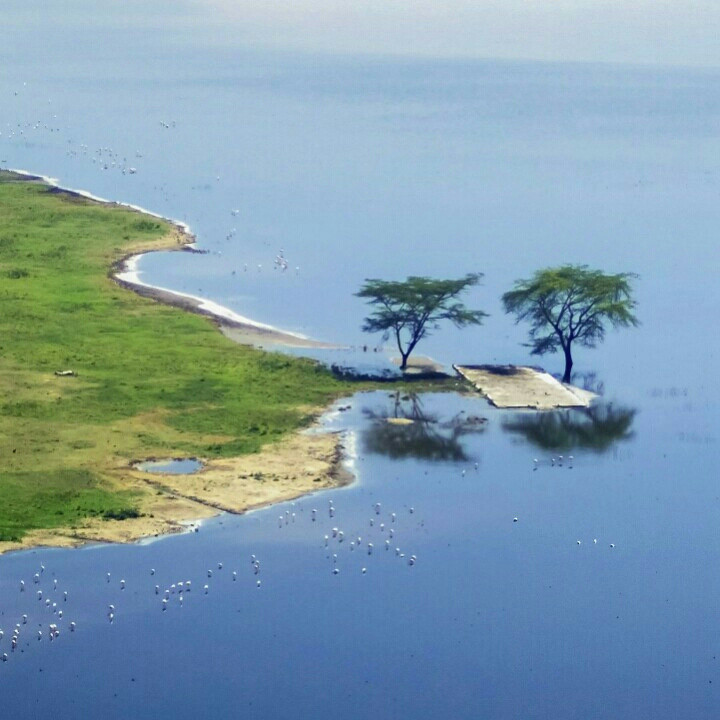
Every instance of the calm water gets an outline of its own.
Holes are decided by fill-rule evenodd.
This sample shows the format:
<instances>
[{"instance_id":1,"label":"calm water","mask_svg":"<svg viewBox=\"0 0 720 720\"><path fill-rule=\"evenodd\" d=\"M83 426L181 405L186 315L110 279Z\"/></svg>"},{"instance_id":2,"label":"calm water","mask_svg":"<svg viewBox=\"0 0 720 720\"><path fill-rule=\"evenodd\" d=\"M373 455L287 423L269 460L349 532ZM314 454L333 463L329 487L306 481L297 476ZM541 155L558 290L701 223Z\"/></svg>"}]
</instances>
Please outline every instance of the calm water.
<instances>
[{"instance_id":1,"label":"calm water","mask_svg":"<svg viewBox=\"0 0 720 720\"><path fill-rule=\"evenodd\" d=\"M720 72L597 66L270 55L232 44L217 45L203 27L162 20L167 1L118 16L108 3L69 2L62 10L9 0L0 25L0 162L53 176L65 184L188 221L208 255L166 254L147 258L141 266L150 282L211 297L254 319L329 340L361 345L363 306L352 294L365 277L486 272L485 282L467 300L492 314L482 329L437 334L422 349L443 362L527 361L523 330L501 314L499 294L538 267L567 261L638 272L640 329L611 336L598 350L578 353L575 366L605 385L605 402L591 413L503 414L472 398L429 396L405 400L383 393L352 397L352 410L328 417L356 450L357 485L239 518L220 517L196 532L139 546L21 553L0 558L0 645L3 710L16 717L214 717L238 714L261 718L341 717L716 718L720 700L718 590L720 495L716 483L719 387L715 375L720 339L710 329L720 309L718 286ZM164 588L190 579L192 592L171 593L167 611L160 609ZM281 248L291 265L286 273L272 269ZM386 414L415 418L406 427L386 423ZM9 636L27 613L15 653ZM63 629L56 642L46 639L50 621ZM43 563L40 600L32 579ZM334 526L346 536L324 545ZM257 578L249 561L253 553L262 561ZM396 532L388 552L383 543L392 525Z\"/></svg>"},{"instance_id":2,"label":"calm water","mask_svg":"<svg viewBox=\"0 0 720 720\"><path fill-rule=\"evenodd\" d=\"M195 473L203 467L203 463L194 458L187 458L185 459L173 459L150 461L140 464L140 469L147 472L151 472L173 474L188 474Z\"/></svg>"}]
</instances>

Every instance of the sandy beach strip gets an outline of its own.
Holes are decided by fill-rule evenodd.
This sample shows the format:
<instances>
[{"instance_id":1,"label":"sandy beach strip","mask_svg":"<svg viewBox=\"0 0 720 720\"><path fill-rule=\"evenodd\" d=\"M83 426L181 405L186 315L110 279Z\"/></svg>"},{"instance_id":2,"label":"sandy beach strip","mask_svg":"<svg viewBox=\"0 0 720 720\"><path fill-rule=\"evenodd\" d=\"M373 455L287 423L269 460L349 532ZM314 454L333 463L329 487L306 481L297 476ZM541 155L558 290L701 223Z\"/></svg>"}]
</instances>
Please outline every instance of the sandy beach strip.
<instances>
[{"instance_id":1,"label":"sandy beach strip","mask_svg":"<svg viewBox=\"0 0 720 720\"><path fill-rule=\"evenodd\" d=\"M111 474L119 489L141 492L140 517L123 520L85 519L71 528L63 527L33 531L26 534L20 542L0 542L0 554L38 547L76 547L90 543L126 543L194 530L201 527L203 520L222 513L239 514L295 499L318 491L341 487L352 483L355 477L352 471L352 439L340 432L325 432L318 426L311 430L298 431L284 440L267 446L257 453L232 458L203 460L203 470L186 475L143 472L136 467L137 460L129 463L120 462Z\"/></svg>"},{"instance_id":2,"label":"sandy beach strip","mask_svg":"<svg viewBox=\"0 0 720 720\"><path fill-rule=\"evenodd\" d=\"M40 182L62 193L105 205L125 208L170 224L173 229L166 237L143 246L138 246L111 267L110 276L120 285L150 299L208 317L213 320L227 337L238 343L259 346L272 345L299 348L340 349L340 345L318 341L305 336L251 320L216 302L200 297L148 284L141 279L138 265L143 255L154 252L179 250L202 253L196 247L196 237L186 223L160 215L137 205L105 199L83 190L62 187L57 179L19 169L7 169L26 180Z\"/></svg>"}]
</instances>

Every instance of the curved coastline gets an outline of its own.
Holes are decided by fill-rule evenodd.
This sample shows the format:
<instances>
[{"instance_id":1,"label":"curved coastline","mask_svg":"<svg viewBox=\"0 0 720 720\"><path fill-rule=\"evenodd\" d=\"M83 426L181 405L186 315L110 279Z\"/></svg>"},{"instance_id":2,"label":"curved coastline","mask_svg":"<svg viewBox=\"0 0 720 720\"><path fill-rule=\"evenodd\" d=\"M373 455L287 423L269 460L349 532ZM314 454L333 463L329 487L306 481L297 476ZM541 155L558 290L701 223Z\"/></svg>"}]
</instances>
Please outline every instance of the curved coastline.
<instances>
[{"instance_id":1,"label":"curved coastline","mask_svg":"<svg viewBox=\"0 0 720 720\"><path fill-rule=\"evenodd\" d=\"M143 255L153 252L180 250L188 252L204 253L196 247L197 239L187 223L163 216L140 206L99 197L87 191L61 186L58 179L20 169L8 168L8 171L32 181L39 181L59 191L105 205L126 208L168 223L176 229L177 240L164 246L128 254L112 266L109 276L120 285L142 296L198 314L211 318L226 336L237 342L257 346L270 345L299 348L338 349L340 345L316 340L303 335L252 320L212 300L146 283L140 279L139 262Z\"/></svg>"},{"instance_id":2,"label":"curved coastline","mask_svg":"<svg viewBox=\"0 0 720 720\"><path fill-rule=\"evenodd\" d=\"M0 553L29 550L40 547L71 547L100 543L131 543L183 532L197 531L203 520L221 513L239 514L295 499L318 491L345 486L355 481L356 469L352 460L352 441L346 433L324 430L317 420L310 430L296 430L286 437L262 448L259 452L232 458L206 460L204 469L192 476L174 477L142 472L123 461L115 465L110 475L128 489L150 491L142 502L140 517L121 520L90 519L78 526L33 530L18 541L0 542ZM246 344L270 343L320 347L335 347L249 320L218 304L201 298L152 286L141 281L136 270L138 260L145 252L176 249L199 253L194 247L195 238L187 224L168 219L137 206L103 199L86 192L63 188L52 178L17 170L8 170L22 179L44 183L57 191L113 207L123 207L170 223L173 229L161 247L135 249L108 268L108 276L121 286L138 294L184 310L209 317L221 331L241 330L247 338ZM258 487L257 476L265 476L273 481ZM328 410L331 406L313 408L313 414L319 415Z\"/></svg>"}]
</instances>

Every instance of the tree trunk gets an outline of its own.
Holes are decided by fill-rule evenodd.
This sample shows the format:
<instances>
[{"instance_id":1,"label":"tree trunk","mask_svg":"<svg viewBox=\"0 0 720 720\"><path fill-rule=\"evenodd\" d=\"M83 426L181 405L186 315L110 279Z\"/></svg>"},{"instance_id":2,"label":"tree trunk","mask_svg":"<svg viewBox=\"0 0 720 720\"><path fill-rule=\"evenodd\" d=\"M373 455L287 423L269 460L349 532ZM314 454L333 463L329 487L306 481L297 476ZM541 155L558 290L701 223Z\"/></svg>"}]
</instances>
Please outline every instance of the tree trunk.
<instances>
[{"instance_id":1,"label":"tree trunk","mask_svg":"<svg viewBox=\"0 0 720 720\"><path fill-rule=\"evenodd\" d=\"M406 368L409 355L409 352L406 354L401 351L402 360L400 368L403 372Z\"/></svg>"},{"instance_id":2,"label":"tree trunk","mask_svg":"<svg viewBox=\"0 0 720 720\"><path fill-rule=\"evenodd\" d=\"M571 383L571 374L573 363L570 347L569 345L564 348L565 362L565 369L563 377L563 383Z\"/></svg>"}]
</instances>

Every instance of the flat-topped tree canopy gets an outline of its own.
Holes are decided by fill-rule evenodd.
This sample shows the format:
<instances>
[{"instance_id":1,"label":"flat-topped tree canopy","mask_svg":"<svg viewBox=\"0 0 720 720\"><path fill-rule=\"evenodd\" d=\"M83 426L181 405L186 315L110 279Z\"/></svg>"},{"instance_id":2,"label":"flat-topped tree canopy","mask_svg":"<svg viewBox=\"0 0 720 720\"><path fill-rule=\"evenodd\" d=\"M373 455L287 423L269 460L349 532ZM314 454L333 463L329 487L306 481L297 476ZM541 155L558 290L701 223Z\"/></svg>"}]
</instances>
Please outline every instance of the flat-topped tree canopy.
<instances>
[{"instance_id":1,"label":"flat-topped tree canopy","mask_svg":"<svg viewBox=\"0 0 720 720\"><path fill-rule=\"evenodd\" d=\"M574 342L587 347L594 347L603 340L608 327L638 326L639 322L633 312L636 304L632 296L632 283L638 276L633 273L607 274L584 265L565 265L536 271L532 278L517 280L513 289L501 297L506 312L515 314L517 323L526 319L531 325L529 333L532 354L541 355L562 349L565 357L565 369L562 382L570 383L573 362L571 350Z\"/></svg>"},{"instance_id":2,"label":"flat-topped tree canopy","mask_svg":"<svg viewBox=\"0 0 720 720\"><path fill-rule=\"evenodd\" d=\"M467 288L478 284L482 277L482 273L471 273L462 278L441 280L420 276L410 276L404 281L390 281L368 278L356 297L366 298L375 309L372 314L365 319L362 328L366 332L390 332L394 334L401 357L401 369L406 369L409 356L419 341L439 327L440 321L446 320L451 322L457 327L480 324L487 314L479 310L469 310L456 299Z\"/></svg>"}]
</instances>

